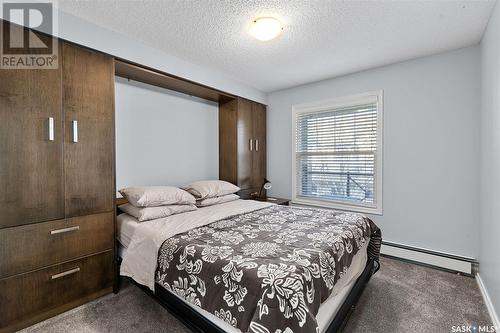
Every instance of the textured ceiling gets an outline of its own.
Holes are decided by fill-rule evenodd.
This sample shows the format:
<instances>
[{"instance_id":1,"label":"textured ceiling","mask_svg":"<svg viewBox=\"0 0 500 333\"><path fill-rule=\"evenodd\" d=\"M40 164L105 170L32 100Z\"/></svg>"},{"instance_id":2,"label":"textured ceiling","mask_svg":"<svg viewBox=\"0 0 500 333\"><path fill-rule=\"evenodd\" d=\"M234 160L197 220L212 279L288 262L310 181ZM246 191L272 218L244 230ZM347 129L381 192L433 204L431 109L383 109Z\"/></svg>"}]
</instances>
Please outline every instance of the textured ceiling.
<instances>
[{"instance_id":1,"label":"textured ceiling","mask_svg":"<svg viewBox=\"0 0 500 333\"><path fill-rule=\"evenodd\" d=\"M480 41L494 5L495 1L327 1L287 0L267 1L245 0L130 1L104 0L77 1L73 0L59 0L60 9L98 25L134 38L145 44L162 50L177 57L223 71L239 80L263 91L268 92L379 66L476 44ZM247 34L248 23L257 16L275 16L285 24L284 33L271 42L259 42Z\"/></svg>"}]
</instances>

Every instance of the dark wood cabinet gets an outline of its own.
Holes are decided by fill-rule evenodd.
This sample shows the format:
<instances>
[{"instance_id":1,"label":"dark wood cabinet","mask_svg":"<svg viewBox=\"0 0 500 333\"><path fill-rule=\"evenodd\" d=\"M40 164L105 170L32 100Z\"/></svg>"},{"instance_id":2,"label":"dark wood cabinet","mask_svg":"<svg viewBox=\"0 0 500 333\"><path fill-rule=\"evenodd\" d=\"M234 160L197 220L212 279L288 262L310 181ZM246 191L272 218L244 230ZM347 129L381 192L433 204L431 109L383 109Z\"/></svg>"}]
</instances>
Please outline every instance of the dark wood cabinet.
<instances>
[{"instance_id":1,"label":"dark wood cabinet","mask_svg":"<svg viewBox=\"0 0 500 333\"><path fill-rule=\"evenodd\" d=\"M11 332L51 316L87 302L112 291L113 278L113 254L111 250L102 253L48 267L17 276L0 279L0 309L2 309L0 319L0 331Z\"/></svg>"},{"instance_id":2,"label":"dark wood cabinet","mask_svg":"<svg viewBox=\"0 0 500 333\"><path fill-rule=\"evenodd\" d=\"M115 185L114 92L114 63L112 57L59 41L59 69L31 69L0 69L0 332L22 328L112 291L113 284L115 215L114 208Z\"/></svg>"},{"instance_id":3,"label":"dark wood cabinet","mask_svg":"<svg viewBox=\"0 0 500 333\"><path fill-rule=\"evenodd\" d=\"M237 185L243 189L245 189L253 187L253 156L252 152L254 143L252 102L243 99L239 99L237 108L237 149L236 153L237 157Z\"/></svg>"},{"instance_id":4,"label":"dark wood cabinet","mask_svg":"<svg viewBox=\"0 0 500 333\"><path fill-rule=\"evenodd\" d=\"M64 149L65 199L66 217L78 216L114 210L114 111L114 63L111 57L65 43L63 47L63 86L64 96L63 101L65 133Z\"/></svg>"},{"instance_id":5,"label":"dark wood cabinet","mask_svg":"<svg viewBox=\"0 0 500 333\"><path fill-rule=\"evenodd\" d=\"M63 138L63 124L61 78L61 70L0 69L0 76L0 228L64 218Z\"/></svg>"},{"instance_id":6,"label":"dark wood cabinet","mask_svg":"<svg viewBox=\"0 0 500 333\"><path fill-rule=\"evenodd\" d=\"M238 121L238 101L234 99L227 102L219 103L219 179L227 181L236 185L238 184L238 129L237 125Z\"/></svg>"},{"instance_id":7,"label":"dark wood cabinet","mask_svg":"<svg viewBox=\"0 0 500 333\"><path fill-rule=\"evenodd\" d=\"M239 193L243 196L250 196L251 193L258 192L266 175L266 107L264 105L241 98L237 98L232 100L220 103L219 108L219 178L233 183L243 190Z\"/></svg>"},{"instance_id":8,"label":"dark wood cabinet","mask_svg":"<svg viewBox=\"0 0 500 333\"><path fill-rule=\"evenodd\" d=\"M18 227L0 229L0 273L0 279L17 274L92 254L113 249L113 224L114 214L110 212L93 215L26 225Z\"/></svg>"},{"instance_id":9,"label":"dark wood cabinet","mask_svg":"<svg viewBox=\"0 0 500 333\"><path fill-rule=\"evenodd\" d=\"M252 163L252 184L260 189L266 177L266 169L267 165L266 154L266 108L264 105L257 103L252 103L254 149Z\"/></svg>"}]
</instances>

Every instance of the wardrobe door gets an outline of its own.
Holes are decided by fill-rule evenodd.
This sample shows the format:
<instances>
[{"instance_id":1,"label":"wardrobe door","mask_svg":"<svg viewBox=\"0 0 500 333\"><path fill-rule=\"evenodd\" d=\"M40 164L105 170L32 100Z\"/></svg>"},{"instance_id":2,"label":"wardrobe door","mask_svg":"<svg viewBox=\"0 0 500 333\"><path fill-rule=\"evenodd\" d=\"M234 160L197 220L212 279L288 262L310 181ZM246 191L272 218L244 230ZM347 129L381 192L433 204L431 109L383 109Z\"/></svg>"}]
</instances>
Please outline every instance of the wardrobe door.
<instances>
[{"instance_id":1,"label":"wardrobe door","mask_svg":"<svg viewBox=\"0 0 500 333\"><path fill-rule=\"evenodd\" d=\"M238 186L242 189L248 189L253 187L253 174L252 170L253 166L253 152L255 149L255 141L253 135L253 123L252 102L242 99L238 99L237 138L237 154Z\"/></svg>"},{"instance_id":2,"label":"wardrobe door","mask_svg":"<svg viewBox=\"0 0 500 333\"><path fill-rule=\"evenodd\" d=\"M65 140L64 144L65 180L65 197L66 217L78 216L113 210L114 188L114 63L111 57L64 43L63 48L63 107L65 114Z\"/></svg>"},{"instance_id":3,"label":"wardrobe door","mask_svg":"<svg viewBox=\"0 0 500 333\"><path fill-rule=\"evenodd\" d=\"M238 99L232 99L232 100L219 103L219 179L227 181L238 185L237 157L238 159L237 146L237 139Z\"/></svg>"},{"instance_id":4,"label":"wardrobe door","mask_svg":"<svg viewBox=\"0 0 500 333\"><path fill-rule=\"evenodd\" d=\"M252 103L253 111L252 109L253 117L253 137L255 141L255 148L253 154L253 174L252 174L254 186L260 188L262 185L266 176L266 108L264 105L257 103Z\"/></svg>"},{"instance_id":5,"label":"wardrobe door","mask_svg":"<svg viewBox=\"0 0 500 333\"><path fill-rule=\"evenodd\" d=\"M40 69L36 70L20 69L0 69L0 228L62 218L64 214L63 158L62 142L63 138L61 96L61 69Z\"/></svg>"}]
</instances>

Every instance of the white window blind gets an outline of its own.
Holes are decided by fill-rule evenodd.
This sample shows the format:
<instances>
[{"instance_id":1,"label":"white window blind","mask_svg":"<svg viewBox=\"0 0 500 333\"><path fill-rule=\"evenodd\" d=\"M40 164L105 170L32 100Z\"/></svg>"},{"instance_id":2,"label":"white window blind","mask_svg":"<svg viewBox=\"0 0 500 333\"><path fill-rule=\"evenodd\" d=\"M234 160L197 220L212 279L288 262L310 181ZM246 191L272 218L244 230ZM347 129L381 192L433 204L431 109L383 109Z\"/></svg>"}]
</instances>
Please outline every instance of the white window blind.
<instances>
[{"instance_id":1,"label":"white window blind","mask_svg":"<svg viewBox=\"0 0 500 333\"><path fill-rule=\"evenodd\" d=\"M298 108L295 114L295 144L294 178L295 190L294 201L299 202L348 209L377 213L381 211L381 201L379 188L381 184L381 178L379 155L381 148L381 130L380 111L381 101L378 96L363 96L363 98L352 98L349 102L337 103L329 102L322 106L306 107Z\"/></svg>"}]
</instances>

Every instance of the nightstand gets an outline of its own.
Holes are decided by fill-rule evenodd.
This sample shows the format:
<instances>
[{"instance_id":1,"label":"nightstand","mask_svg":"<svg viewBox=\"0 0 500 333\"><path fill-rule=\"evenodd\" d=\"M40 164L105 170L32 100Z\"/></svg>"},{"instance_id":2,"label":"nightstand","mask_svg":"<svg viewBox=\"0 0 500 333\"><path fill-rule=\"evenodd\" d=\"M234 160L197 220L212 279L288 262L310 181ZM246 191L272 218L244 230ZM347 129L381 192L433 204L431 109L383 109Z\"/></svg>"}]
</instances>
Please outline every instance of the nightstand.
<instances>
[{"instance_id":1,"label":"nightstand","mask_svg":"<svg viewBox=\"0 0 500 333\"><path fill-rule=\"evenodd\" d=\"M266 197L264 198L255 198L251 200L253 200L266 202L273 203L279 205L283 205L288 206L290 202L290 199L279 198L273 197Z\"/></svg>"}]
</instances>

